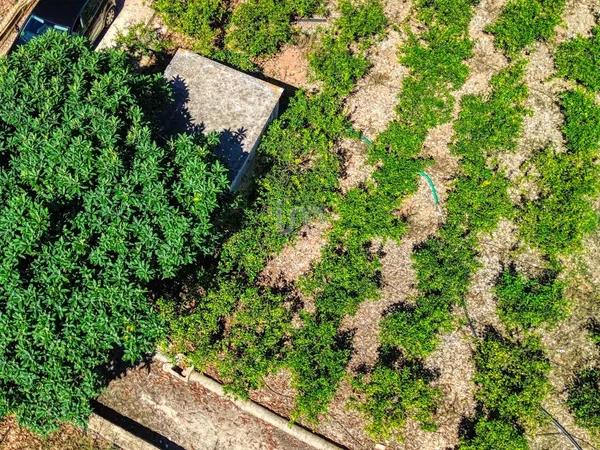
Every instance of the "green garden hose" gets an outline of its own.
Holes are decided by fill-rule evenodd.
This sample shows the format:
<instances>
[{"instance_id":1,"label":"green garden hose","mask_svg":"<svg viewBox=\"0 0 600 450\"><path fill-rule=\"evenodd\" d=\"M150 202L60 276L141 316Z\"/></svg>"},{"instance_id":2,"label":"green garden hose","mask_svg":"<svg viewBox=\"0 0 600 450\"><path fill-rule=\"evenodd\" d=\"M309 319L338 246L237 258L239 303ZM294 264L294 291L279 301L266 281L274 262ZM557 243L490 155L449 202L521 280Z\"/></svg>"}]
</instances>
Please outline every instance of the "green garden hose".
<instances>
[{"instance_id":1,"label":"green garden hose","mask_svg":"<svg viewBox=\"0 0 600 450\"><path fill-rule=\"evenodd\" d=\"M424 171L422 171L418 174L425 179L429 186L436 206L440 204L439 196L437 190L433 181L429 175Z\"/></svg>"},{"instance_id":2,"label":"green garden hose","mask_svg":"<svg viewBox=\"0 0 600 450\"><path fill-rule=\"evenodd\" d=\"M425 179L432 193L432 196L434 200L435 205L439 207L440 201L439 196L436 188L434 183L432 179L425 171L422 171L418 174ZM360 140L367 145L373 145L374 142L368 137L361 132L353 129L352 127L348 129L349 132L358 134L360 136Z\"/></svg>"}]
</instances>

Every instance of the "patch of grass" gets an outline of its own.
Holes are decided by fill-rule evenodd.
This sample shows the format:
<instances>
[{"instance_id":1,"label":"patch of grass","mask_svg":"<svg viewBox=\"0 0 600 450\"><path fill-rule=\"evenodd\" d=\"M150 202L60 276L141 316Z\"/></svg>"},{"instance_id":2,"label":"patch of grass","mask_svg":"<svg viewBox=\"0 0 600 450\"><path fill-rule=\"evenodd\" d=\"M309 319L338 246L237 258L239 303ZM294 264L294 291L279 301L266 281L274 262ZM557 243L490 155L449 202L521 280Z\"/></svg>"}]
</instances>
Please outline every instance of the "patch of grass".
<instances>
[{"instance_id":1,"label":"patch of grass","mask_svg":"<svg viewBox=\"0 0 600 450\"><path fill-rule=\"evenodd\" d=\"M600 92L600 72L598 69L598 61L600 61L600 27L596 26L592 32L592 36L588 38L580 36L562 43L558 48L555 54L555 62L558 69L558 75L578 82L595 92Z\"/></svg>"},{"instance_id":2,"label":"patch of grass","mask_svg":"<svg viewBox=\"0 0 600 450\"><path fill-rule=\"evenodd\" d=\"M566 0L509 0L497 21L485 30L495 35L497 46L512 56L538 40L548 40L553 37L555 27L559 24Z\"/></svg>"}]
</instances>

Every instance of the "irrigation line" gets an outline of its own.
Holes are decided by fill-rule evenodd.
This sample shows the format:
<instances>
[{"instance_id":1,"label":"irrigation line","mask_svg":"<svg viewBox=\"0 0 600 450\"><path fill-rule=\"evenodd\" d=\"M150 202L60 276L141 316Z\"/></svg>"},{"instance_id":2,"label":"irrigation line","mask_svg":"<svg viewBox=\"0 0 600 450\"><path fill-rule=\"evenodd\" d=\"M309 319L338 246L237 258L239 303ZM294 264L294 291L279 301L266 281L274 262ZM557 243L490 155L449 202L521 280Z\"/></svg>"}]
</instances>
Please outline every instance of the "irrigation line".
<instances>
[{"instance_id":1,"label":"irrigation line","mask_svg":"<svg viewBox=\"0 0 600 450\"><path fill-rule=\"evenodd\" d=\"M540 409L551 419L553 423L556 427L571 443L577 450L583 450L583 449L578 443L574 437L566 430L560 422L555 418L542 406L540 406Z\"/></svg>"}]
</instances>

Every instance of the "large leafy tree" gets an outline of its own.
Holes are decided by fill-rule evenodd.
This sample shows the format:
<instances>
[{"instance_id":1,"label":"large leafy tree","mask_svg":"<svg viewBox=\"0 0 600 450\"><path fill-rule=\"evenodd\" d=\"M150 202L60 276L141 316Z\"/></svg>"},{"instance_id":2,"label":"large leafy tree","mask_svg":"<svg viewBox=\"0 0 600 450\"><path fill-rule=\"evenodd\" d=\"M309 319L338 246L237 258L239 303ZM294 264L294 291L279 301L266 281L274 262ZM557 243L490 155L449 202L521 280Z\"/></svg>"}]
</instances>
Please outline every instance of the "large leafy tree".
<instances>
[{"instance_id":1,"label":"large leafy tree","mask_svg":"<svg viewBox=\"0 0 600 450\"><path fill-rule=\"evenodd\" d=\"M117 355L132 363L153 348L162 326L147 297L150 284L174 278L180 269L212 251L214 239L211 217L228 182L224 167L210 157L209 139L182 136L160 145L154 137L150 113L153 100L162 99L168 88L160 77L137 74L130 66L125 55L115 51L97 53L91 50L84 39L51 32L0 61L0 416L14 413L22 424L41 432L49 431L62 421L81 423L89 414L89 399L97 395L105 382L103 374Z\"/></svg>"}]
</instances>

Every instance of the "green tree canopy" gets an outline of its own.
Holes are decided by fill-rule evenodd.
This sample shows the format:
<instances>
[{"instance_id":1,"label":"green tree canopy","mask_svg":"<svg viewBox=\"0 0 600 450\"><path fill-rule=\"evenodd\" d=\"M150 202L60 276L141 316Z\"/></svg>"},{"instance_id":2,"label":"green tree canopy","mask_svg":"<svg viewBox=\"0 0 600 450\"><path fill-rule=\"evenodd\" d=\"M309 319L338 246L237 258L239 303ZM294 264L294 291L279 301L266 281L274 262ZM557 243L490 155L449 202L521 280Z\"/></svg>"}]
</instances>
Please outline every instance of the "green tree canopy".
<instances>
[{"instance_id":1,"label":"green tree canopy","mask_svg":"<svg viewBox=\"0 0 600 450\"><path fill-rule=\"evenodd\" d=\"M0 415L15 414L22 424L45 433L64 421L81 423L89 414L89 399L97 395L104 384L104 372L117 353L131 363L150 351L161 332L161 324L148 299L148 286L153 283L175 277L179 270L213 251L215 238L211 218L228 183L225 168L211 157L210 138L181 136L161 146L154 138L149 112L152 100L163 100L168 86L161 77L136 74L124 54L115 51L93 52L84 39L49 32L0 61Z\"/></svg>"}]
</instances>

